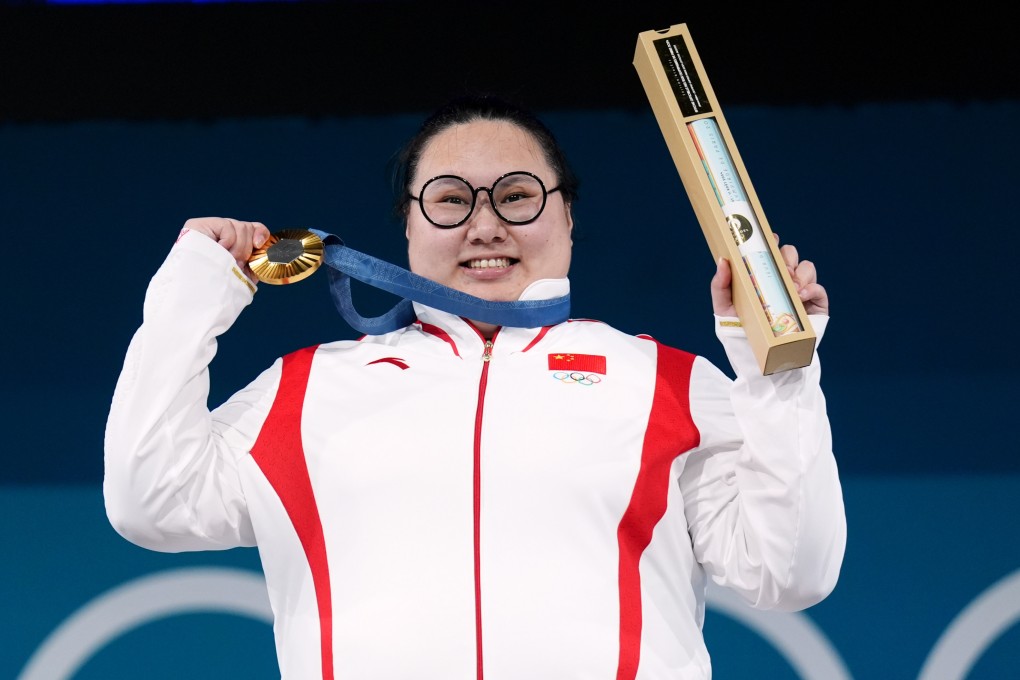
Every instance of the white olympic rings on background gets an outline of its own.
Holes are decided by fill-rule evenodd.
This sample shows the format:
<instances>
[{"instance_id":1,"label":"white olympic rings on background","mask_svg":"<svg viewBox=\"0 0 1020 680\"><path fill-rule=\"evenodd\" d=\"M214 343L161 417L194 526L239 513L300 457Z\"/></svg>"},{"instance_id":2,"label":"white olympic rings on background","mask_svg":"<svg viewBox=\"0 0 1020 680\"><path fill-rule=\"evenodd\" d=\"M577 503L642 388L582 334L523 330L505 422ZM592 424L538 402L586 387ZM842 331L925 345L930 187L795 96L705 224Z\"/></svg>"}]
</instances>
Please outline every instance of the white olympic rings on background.
<instances>
[{"instance_id":1,"label":"white olympic rings on background","mask_svg":"<svg viewBox=\"0 0 1020 680\"><path fill-rule=\"evenodd\" d=\"M155 574L127 582L95 598L69 617L49 635L31 657L17 680L69 680L92 656L118 637L149 622L178 614L204 612L236 614L272 625L273 619L264 578L260 573L233 568L186 568Z\"/></svg>"},{"instance_id":2,"label":"white olympic rings on background","mask_svg":"<svg viewBox=\"0 0 1020 680\"><path fill-rule=\"evenodd\" d=\"M942 634L929 654L917 680L962 680L966 678L981 655L993 642L1020 619L1020 570L1016 570L988 588L959 613Z\"/></svg>"},{"instance_id":3,"label":"white olympic rings on background","mask_svg":"<svg viewBox=\"0 0 1020 680\"><path fill-rule=\"evenodd\" d=\"M26 664L17 680L70 680L86 662L113 640L151 621L178 614L204 612L236 614L272 625L273 619L263 575L248 570L229 568L186 568L159 573L130 581L98 596L70 616L45 639ZM984 651L1020 618L1020 568L987 589L952 621L928 656L917 680L964 680ZM824 632L803 613L766 612L752 609L732 592L710 584L707 591L706 606L745 625L771 644L791 665L802 680L849 680L853 677Z\"/></svg>"}]
</instances>

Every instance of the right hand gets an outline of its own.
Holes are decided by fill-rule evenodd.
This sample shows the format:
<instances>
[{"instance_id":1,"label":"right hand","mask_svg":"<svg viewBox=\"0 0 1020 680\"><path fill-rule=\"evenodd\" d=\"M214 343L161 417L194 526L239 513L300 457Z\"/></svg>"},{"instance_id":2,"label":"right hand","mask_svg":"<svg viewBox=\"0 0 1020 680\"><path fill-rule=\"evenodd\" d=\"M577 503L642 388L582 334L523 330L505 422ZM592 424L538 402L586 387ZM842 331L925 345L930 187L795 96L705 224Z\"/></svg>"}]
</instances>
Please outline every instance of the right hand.
<instances>
[{"instance_id":1,"label":"right hand","mask_svg":"<svg viewBox=\"0 0 1020 680\"><path fill-rule=\"evenodd\" d=\"M253 251L262 245L270 235L268 228L260 222L241 221L229 218L211 217L191 218L185 222L184 229L202 233L221 245L233 256L239 268L254 282L258 280L248 265L248 261Z\"/></svg>"}]
</instances>

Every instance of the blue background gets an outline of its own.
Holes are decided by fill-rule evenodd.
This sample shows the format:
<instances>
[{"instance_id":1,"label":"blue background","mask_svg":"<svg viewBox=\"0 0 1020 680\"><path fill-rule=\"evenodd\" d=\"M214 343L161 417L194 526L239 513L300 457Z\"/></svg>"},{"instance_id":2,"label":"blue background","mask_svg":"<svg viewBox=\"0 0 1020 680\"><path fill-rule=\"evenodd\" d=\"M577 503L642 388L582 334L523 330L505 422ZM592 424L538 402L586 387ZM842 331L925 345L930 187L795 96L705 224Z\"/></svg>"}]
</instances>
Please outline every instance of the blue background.
<instances>
[{"instance_id":1,"label":"blue background","mask_svg":"<svg viewBox=\"0 0 1020 680\"><path fill-rule=\"evenodd\" d=\"M1014 433L1018 371L1015 348L1015 205L1017 201L1020 101L1014 97L962 101L949 92L916 100L824 104L721 102L734 137L772 229L815 262L832 299L832 320L820 350L837 455L845 487L850 539L840 584L829 599L805 613L825 632L854 678L913 678L953 617L989 587L1020 570L1020 545L1014 519L1020 512L1020 464ZM177 119L96 117L60 121L4 119L0 125L0 226L6 236L2 398L3 465L0 469L0 536L6 549L0 565L0 677L14 677L51 631L90 600L135 577L186 565L228 565L259 571L255 550L168 556L141 550L118 538L106 523L101 495L103 427L113 388L130 335L140 322L144 288L187 218L211 214L261 220L274 229L305 225L337 233L355 248L404 265L402 228L390 219L386 159L411 135L427 106L376 114L221 116ZM708 285L713 262L655 120L645 107L550 107L539 109L566 148L582 180L572 274L574 316L599 318L629 332L646 333L726 365L712 333ZM76 677L278 677L269 626L235 617L196 614L148 624L103 649ZM324 275L290 287L261 287L254 304L224 337L212 368L214 405L243 385L280 354L313 342L354 336L331 307ZM762 638L722 614L710 612L706 628L718 678L794 677L792 670ZM1020 637L1012 624L979 660L970 678L1018 678ZM391 300L356 286L356 300L364 313L382 309Z\"/></svg>"}]
</instances>

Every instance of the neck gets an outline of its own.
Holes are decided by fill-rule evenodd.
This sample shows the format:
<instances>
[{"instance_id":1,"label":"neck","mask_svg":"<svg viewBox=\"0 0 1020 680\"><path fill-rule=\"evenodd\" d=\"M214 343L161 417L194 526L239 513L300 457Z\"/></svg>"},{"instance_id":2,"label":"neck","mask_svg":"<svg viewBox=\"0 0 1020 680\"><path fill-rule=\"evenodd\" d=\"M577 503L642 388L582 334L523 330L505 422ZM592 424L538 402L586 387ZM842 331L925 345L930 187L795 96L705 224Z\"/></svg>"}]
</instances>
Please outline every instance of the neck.
<instances>
[{"instance_id":1,"label":"neck","mask_svg":"<svg viewBox=\"0 0 1020 680\"><path fill-rule=\"evenodd\" d=\"M478 331L481 336L487 340L491 340L494 335L499 330L500 326L470 319L467 321Z\"/></svg>"}]
</instances>

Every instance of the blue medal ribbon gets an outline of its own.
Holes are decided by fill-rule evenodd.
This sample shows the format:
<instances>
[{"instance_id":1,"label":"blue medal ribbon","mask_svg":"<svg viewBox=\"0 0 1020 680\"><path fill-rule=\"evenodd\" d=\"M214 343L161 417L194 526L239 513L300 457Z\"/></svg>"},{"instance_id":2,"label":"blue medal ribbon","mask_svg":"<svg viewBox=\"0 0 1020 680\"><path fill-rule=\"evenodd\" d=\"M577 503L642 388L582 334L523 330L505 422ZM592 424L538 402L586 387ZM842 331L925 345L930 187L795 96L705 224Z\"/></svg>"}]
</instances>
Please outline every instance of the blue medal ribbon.
<instances>
[{"instance_id":1,"label":"blue medal ribbon","mask_svg":"<svg viewBox=\"0 0 1020 680\"><path fill-rule=\"evenodd\" d=\"M394 331L413 323L416 318L412 304L412 300L461 317L501 326L531 328L558 324L569 319L570 305L569 294L560 297L542 300L502 301L489 301L451 288L374 257L349 248L335 235L314 229L310 230L322 239L324 246L323 262L328 265L331 295L341 316L354 329L367 335L379 335ZM351 277L402 298L388 313L375 317L363 317L354 308L351 293Z\"/></svg>"}]
</instances>

